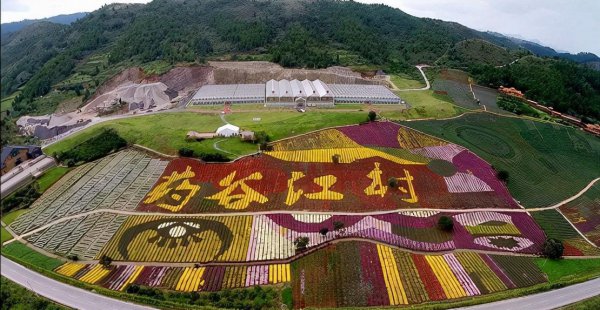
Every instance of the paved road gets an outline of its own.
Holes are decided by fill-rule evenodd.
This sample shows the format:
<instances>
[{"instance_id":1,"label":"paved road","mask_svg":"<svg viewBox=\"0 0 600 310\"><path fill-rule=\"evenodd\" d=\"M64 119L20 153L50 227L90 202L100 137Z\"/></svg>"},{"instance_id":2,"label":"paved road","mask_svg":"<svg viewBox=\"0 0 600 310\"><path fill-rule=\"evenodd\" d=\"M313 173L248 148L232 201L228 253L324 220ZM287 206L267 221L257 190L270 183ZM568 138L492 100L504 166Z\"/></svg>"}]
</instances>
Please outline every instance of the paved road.
<instances>
[{"instance_id":1,"label":"paved road","mask_svg":"<svg viewBox=\"0 0 600 310\"><path fill-rule=\"evenodd\" d=\"M508 310L517 309L546 310L555 309L561 307L596 296L600 295L600 277L593 280L559 289L518 298L469 307L460 308L464 310L494 310L499 309Z\"/></svg>"},{"instance_id":2,"label":"paved road","mask_svg":"<svg viewBox=\"0 0 600 310\"><path fill-rule=\"evenodd\" d=\"M117 300L97 294L59 282L34 272L4 257L1 257L1 275L40 295L59 303L73 308L90 310L121 309L143 310L154 309L149 307L141 306L135 304Z\"/></svg>"},{"instance_id":3,"label":"paved road","mask_svg":"<svg viewBox=\"0 0 600 310\"><path fill-rule=\"evenodd\" d=\"M429 67L428 65L417 65L416 67L420 72L425 81L426 85L426 86L421 88L407 89L398 89L398 91L418 91L429 90L431 87L430 83L423 69Z\"/></svg>"}]
</instances>

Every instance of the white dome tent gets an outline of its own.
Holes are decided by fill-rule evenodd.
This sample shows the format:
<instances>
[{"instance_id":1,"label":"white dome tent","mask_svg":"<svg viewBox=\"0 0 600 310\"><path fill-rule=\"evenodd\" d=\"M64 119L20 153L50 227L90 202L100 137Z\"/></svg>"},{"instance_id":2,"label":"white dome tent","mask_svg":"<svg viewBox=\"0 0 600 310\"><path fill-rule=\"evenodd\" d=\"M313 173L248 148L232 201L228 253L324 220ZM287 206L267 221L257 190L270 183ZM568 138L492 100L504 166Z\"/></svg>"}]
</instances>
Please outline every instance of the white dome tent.
<instances>
[{"instance_id":1,"label":"white dome tent","mask_svg":"<svg viewBox=\"0 0 600 310\"><path fill-rule=\"evenodd\" d=\"M217 135L225 137L230 137L239 135L240 129L239 127L230 124L226 124L226 125L219 127L216 132Z\"/></svg>"}]
</instances>

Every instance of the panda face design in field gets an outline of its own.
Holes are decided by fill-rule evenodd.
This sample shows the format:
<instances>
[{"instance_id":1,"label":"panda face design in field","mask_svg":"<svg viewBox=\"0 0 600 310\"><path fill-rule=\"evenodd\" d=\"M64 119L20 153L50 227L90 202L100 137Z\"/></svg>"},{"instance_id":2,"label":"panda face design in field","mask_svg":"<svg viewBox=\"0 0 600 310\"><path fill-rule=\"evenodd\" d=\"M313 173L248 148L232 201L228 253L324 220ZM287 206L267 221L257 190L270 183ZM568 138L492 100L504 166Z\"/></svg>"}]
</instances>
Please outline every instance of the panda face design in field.
<instances>
[{"instance_id":1,"label":"panda face design in field","mask_svg":"<svg viewBox=\"0 0 600 310\"><path fill-rule=\"evenodd\" d=\"M201 236L211 232L220 240L220 246L212 258L215 259L227 251L231 245L233 240L233 235L227 226L220 222L206 219L188 218L175 219L173 218L166 218L142 223L131 227L124 231L118 246L119 252L124 260L129 260L134 258L128 247L135 241L145 242L149 245L145 248L150 251L167 251L175 248L182 247L186 248L205 241Z\"/></svg>"}]
</instances>

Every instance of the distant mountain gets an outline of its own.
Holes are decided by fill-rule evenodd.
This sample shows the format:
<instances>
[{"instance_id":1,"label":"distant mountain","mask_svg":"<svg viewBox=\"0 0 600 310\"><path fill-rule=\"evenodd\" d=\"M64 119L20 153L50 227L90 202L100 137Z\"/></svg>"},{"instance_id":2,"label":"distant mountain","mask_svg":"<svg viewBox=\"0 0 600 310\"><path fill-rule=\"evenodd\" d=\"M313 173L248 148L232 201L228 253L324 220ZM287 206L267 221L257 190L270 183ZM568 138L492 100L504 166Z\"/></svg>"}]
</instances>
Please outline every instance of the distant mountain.
<instances>
[{"instance_id":1,"label":"distant mountain","mask_svg":"<svg viewBox=\"0 0 600 310\"><path fill-rule=\"evenodd\" d=\"M18 31L29 25L33 24L37 22L44 21L50 22L58 24L68 25L81 18L85 17L89 13L85 12L78 13L68 14L59 15L47 18L41 19L37 19L31 20L27 19L19 22L3 23L0 26L0 31L1 35L4 35Z\"/></svg>"},{"instance_id":2,"label":"distant mountain","mask_svg":"<svg viewBox=\"0 0 600 310\"><path fill-rule=\"evenodd\" d=\"M505 35L495 32L486 32L489 34L496 37L500 38L504 40L508 40L515 44L521 48L525 49L538 56L543 57L557 57L570 60L576 62L586 64L584 63L596 62L600 62L600 57L592 53L582 52L575 54L568 53L564 52L559 52L552 48L543 45L538 42L530 41L523 39Z\"/></svg>"}]
</instances>

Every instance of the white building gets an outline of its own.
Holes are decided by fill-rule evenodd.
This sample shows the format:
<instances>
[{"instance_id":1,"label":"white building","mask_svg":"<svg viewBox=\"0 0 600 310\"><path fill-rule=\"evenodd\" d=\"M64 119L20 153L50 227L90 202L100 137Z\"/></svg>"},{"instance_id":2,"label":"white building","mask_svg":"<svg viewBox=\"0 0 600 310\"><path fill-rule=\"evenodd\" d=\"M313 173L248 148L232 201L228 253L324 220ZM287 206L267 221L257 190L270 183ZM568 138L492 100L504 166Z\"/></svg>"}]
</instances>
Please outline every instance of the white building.
<instances>
[{"instance_id":1,"label":"white building","mask_svg":"<svg viewBox=\"0 0 600 310\"><path fill-rule=\"evenodd\" d=\"M193 97L190 103L194 105L215 104L223 104L228 102L233 104L242 103L263 103L265 100L265 88L264 84L230 84L226 85L205 85L200 88Z\"/></svg>"},{"instance_id":2,"label":"white building","mask_svg":"<svg viewBox=\"0 0 600 310\"><path fill-rule=\"evenodd\" d=\"M226 124L226 125L219 127L216 132L217 135L225 137L230 137L239 135L240 129L239 127L230 124Z\"/></svg>"},{"instance_id":3,"label":"white building","mask_svg":"<svg viewBox=\"0 0 600 310\"><path fill-rule=\"evenodd\" d=\"M271 80L263 84L205 85L197 92L191 101L192 104L222 104L227 102L232 103L263 103L268 107L288 107L292 108L317 107L332 107L336 104L354 103L359 104L369 103L378 104L398 104L402 102L398 96L386 87L381 85L337 84L327 84L318 79L313 81L307 80L300 81L295 79L291 81L285 79L281 80Z\"/></svg>"}]
</instances>

